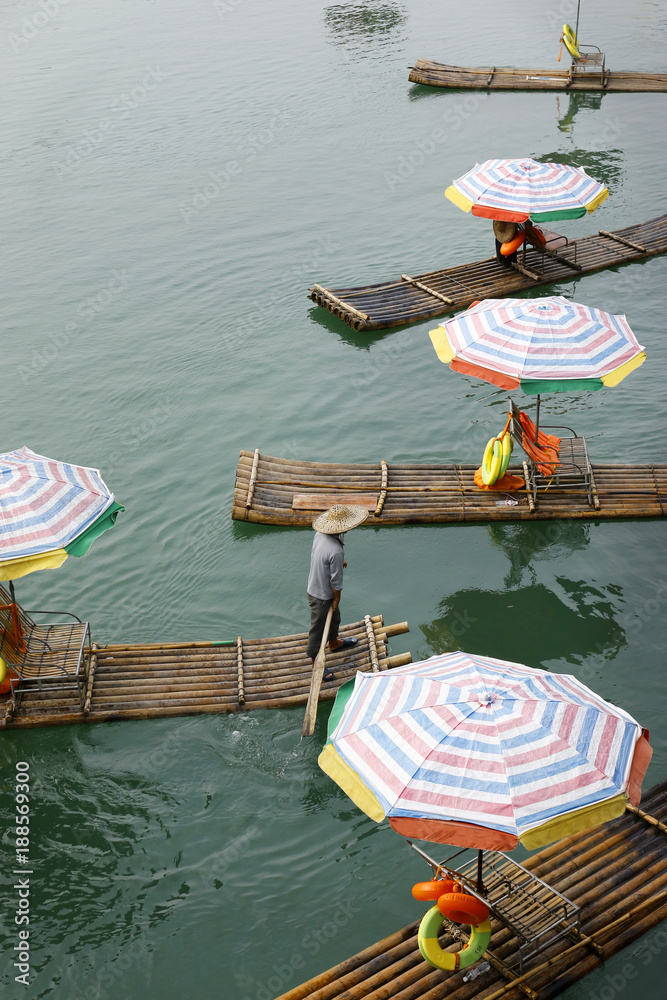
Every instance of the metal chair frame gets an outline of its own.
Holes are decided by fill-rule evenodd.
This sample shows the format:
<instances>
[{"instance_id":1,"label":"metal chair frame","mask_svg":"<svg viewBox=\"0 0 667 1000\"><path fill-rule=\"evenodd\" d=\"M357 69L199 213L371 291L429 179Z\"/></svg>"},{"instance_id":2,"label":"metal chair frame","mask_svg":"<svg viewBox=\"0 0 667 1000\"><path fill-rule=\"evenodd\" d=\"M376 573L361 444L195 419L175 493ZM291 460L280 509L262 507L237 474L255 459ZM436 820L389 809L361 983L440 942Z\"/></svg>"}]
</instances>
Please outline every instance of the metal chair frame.
<instances>
[{"instance_id":1,"label":"metal chair frame","mask_svg":"<svg viewBox=\"0 0 667 1000\"><path fill-rule=\"evenodd\" d=\"M571 436L561 438L557 462L554 462L554 472L548 475L544 475L526 451L527 459L524 463L524 468L527 472L527 485L532 494L533 500L536 504L538 491L544 491L555 487L559 489L575 489L584 487L589 505L594 506L593 491L593 475L584 436L579 436L570 426L542 425L539 429L547 431L568 431ZM519 416L520 410L510 398L511 416L511 432L523 448L524 432Z\"/></svg>"},{"instance_id":2,"label":"metal chair frame","mask_svg":"<svg viewBox=\"0 0 667 1000\"><path fill-rule=\"evenodd\" d=\"M500 851L479 851L474 859L464 860L455 867L450 864L457 858L469 852L463 848L438 863L409 840L410 846L432 867L434 878L437 871L463 884L464 892L483 902L500 922L511 930L519 942L518 957L518 971L522 975L525 963L529 962L543 950L565 936L577 941L580 930L580 907L542 879ZM449 930L457 937L461 936L460 927L447 921Z\"/></svg>"},{"instance_id":3,"label":"metal chair frame","mask_svg":"<svg viewBox=\"0 0 667 1000\"><path fill-rule=\"evenodd\" d=\"M587 71L589 66L594 67L595 71L599 70L600 74L601 86L606 87L608 77L605 79L605 54L596 45L584 45L576 43L581 56L577 58L570 53L571 63L569 70L567 83L568 87L574 80L576 76L589 75Z\"/></svg>"},{"instance_id":4,"label":"metal chair frame","mask_svg":"<svg viewBox=\"0 0 667 1000\"><path fill-rule=\"evenodd\" d=\"M91 637L89 623L68 612L56 611L26 611L10 599L10 595L0 585L0 648L0 653L17 677L10 680L11 712L15 712L24 693L31 690L56 690L77 689L82 708L85 700L85 691L91 655ZM49 616L65 616L72 621L39 624L33 620L32 615ZM20 623L20 637L16 633L17 616Z\"/></svg>"}]
</instances>

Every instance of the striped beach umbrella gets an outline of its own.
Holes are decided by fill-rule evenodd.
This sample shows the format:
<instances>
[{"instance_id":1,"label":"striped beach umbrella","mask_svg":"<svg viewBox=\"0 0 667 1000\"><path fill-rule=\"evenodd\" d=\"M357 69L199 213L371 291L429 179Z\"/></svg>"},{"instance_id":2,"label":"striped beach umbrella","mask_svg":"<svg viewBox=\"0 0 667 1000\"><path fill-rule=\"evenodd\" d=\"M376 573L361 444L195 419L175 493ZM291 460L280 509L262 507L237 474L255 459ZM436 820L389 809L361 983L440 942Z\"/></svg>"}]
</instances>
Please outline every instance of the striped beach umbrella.
<instances>
[{"instance_id":1,"label":"striped beach umbrella","mask_svg":"<svg viewBox=\"0 0 667 1000\"><path fill-rule=\"evenodd\" d=\"M495 159L479 164L452 183L445 192L446 197L462 210L484 218L520 223L529 220L540 222L578 218L594 211L609 195L608 189L588 175L584 169L556 163L541 163L529 158L519 159Z\"/></svg>"},{"instance_id":2,"label":"striped beach umbrella","mask_svg":"<svg viewBox=\"0 0 667 1000\"><path fill-rule=\"evenodd\" d=\"M627 802L639 804L641 782L652 754L645 730L627 713L601 698L572 676L553 673L490 657L454 652L381 673L359 673L339 690L330 721L329 739L319 758L320 767L377 823L387 817L392 828L403 835L433 842L479 849L509 850L520 842L530 850L623 814Z\"/></svg>"},{"instance_id":3,"label":"striped beach umbrella","mask_svg":"<svg viewBox=\"0 0 667 1000\"><path fill-rule=\"evenodd\" d=\"M646 359L644 348L639 344L624 315L615 315L596 308L569 301L560 295L533 299L485 299L429 332L438 357L455 371L475 377L507 390L521 389L530 394L584 390L592 391L616 385Z\"/></svg>"},{"instance_id":4,"label":"striped beach umbrella","mask_svg":"<svg viewBox=\"0 0 667 1000\"><path fill-rule=\"evenodd\" d=\"M60 566L69 555L80 556L87 552L95 538L114 524L118 512L125 508L117 503L97 470L61 462L37 454L26 447L0 455L0 581L13 580L36 570Z\"/></svg>"}]
</instances>

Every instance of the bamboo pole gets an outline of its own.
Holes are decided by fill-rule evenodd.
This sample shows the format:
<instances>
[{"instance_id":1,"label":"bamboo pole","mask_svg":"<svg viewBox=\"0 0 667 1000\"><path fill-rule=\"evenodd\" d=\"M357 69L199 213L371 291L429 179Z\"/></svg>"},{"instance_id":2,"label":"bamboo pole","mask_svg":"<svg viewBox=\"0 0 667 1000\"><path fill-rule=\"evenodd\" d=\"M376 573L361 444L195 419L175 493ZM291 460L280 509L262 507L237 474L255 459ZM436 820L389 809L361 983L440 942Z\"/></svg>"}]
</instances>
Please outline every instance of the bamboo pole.
<instances>
[{"instance_id":1,"label":"bamboo pole","mask_svg":"<svg viewBox=\"0 0 667 1000\"><path fill-rule=\"evenodd\" d=\"M663 216L645 223L625 228L612 234L627 242L634 242L633 236L641 236L644 252L627 247L632 253L614 254L599 234L574 241L576 260L548 258L543 274L528 279L515 271L500 275L495 258L422 274L410 279L427 287L428 293L416 287L411 299L412 284L391 282L359 288L327 289L314 285L310 297L356 328L373 329L395 326L428 318L466 306L475 298L502 297L533 285L561 280L571 274L571 268L587 273L661 253L667 249L667 234ZM456 285L460 290L451 301L452 305L440 301L451 297L440 290L444 283ZM366 312L362 313L354 302L363 295ZM440 297L429 307L423 299L426 294L433 303L432 291ZM527 260L539 259L537 253L531 250L527 254Z\"/></svg>"},{"instance_id":2,"label":"bamboo pole","mask_svg":"<svg viewBox=\"0 0 667 1000\"><path fill-rule=\"evenodd\" d=\"M405 274L401 274L401 278L427 294L440 300L450 306L454 305L454 301L422 283L416 279Z\"/></svg>"},{"instance_id":3,"label":"bamboo pole","mask_svg":"<svg viewBox=\"0 0 667 1000\"><path fill-rule=\"evenodd\" d=\"M260 454L259 449L255 449L253 462L245 505L246 509L251 509L256 481Z\"/></svg>"},{"instance_id":4,"label":"bamboo pole","mask_svg":"<svg viewBox=\"0 0 667 1000\"><path fill-rule=\"evenodd\" d=\"M366 632L369 649L372 671L376 673L380 671L378 660L377 647L372 623L370 620L370 616L366 616L365 620L366 628Z\"/></svg>"},{"instance_id":5,"label":"bamboo pole","mask_svg":"<svg viewBox=\"0 0 667 1000\"><path fill-rule=\"evenodd\" d=\"M326 649L333 612L333 602L328 610L319 651L313 665L311 684L302 727L302 736L312 736L314 731L320 688L322 683L326 654Z\"/></svg>"}]
</instances>

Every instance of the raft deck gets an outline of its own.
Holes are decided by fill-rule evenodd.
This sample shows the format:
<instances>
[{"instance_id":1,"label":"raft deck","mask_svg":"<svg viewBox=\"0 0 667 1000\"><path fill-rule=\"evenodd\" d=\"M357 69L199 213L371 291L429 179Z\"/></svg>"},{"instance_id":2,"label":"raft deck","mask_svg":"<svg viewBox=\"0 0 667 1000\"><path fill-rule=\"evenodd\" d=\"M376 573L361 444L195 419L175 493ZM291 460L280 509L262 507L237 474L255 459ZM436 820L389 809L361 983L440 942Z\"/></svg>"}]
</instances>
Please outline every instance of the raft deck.
<instances>
[{"instance_id":1,"label":"raft deck","mask_svg":"<svg viewBox=\"0 0 667 1000\"><path fill-rule=\"evenodd\" d=\"M310 526L315 515L336 503L358 504L366 507L370 515L364 526L465 522L571 519L594 519L663 517L667 508L667 465L592 465L599 509L589 506L585 490L539 491L534 511L524 489L508 493L480 489L474 485L474 474L479 465L389 464L383 460L375 464L347 464L304 462L261 455L257 448L255 452L241 451L237 469L232 512L232 519L270 525ZM522 465L511 465L507 473L524 477ZM516 506L501 503L507 498L518 500Z\"/></svg>"},{"instance_id":2,"label":"raft deck","mask_svg":"<svg viewBox=\"0 0 667 1000\"><path fill-rule=\"evenodd\" d=\"M580 908L581 930L551 941L524 966L523 977L513 986L520 974L519 951L522 939L494 918L492 924L491 948L484 956L492 967L468 984L462 981L469 969L451 973L435 969L422 959L417 942L418 920L277 998L277 1000L437 1000L470 1000L483 995L485 1000L504 996L511 1000L550 1000L667 918L667 782L662 782L644 795L640 810L629 808L623 816L594 830L560 840L522 864ZM440 938L441 947L452 952L462 947L445 931ZM404 893L407 911L418 909L407 883L399 890ZM425 865L424 877L431 873Z\"/></svg>"},{"instance_id":3,"label":"raft deck","mask_svg":"<svg viewBox=\"0 0 667 1000\"><path fill-rule=\"evenodd\" d=\"M411 276L404 274L397 280L372 285L331 289L315 284L309 289L309 298L358 331L388 328L415 322L463 309L476 300L509 297L527 289L569 280L575 277L667 252L667 213L649 221L614 231L599 230L598 234L571 241L555 256L549 256L525 244L516 265L510 268L502 267L494 257L479 261Z\"/></svg>"},{"instance_id":4,"label":"raft deck","mask_svg":"<svg viewBox=\"0 0 667 1000\"><path fill-rule=\"evenodd\" d=\"M76 691L51 691L46 683L41 691L25 692L14 718L6 714L11 703L7 699L0 723L10 729L131 719L141 719L306 705L313 666L305 654L307 633L264 639L237 639L224 642L202 642L144 645L94 645L83 712ZM386 627L381 616L367 616L362 620L340 628L340 637L354 636L359 640L354 648L327 654L327 666L336 672L336 680L322 685L319 701L333 700L338 687L358 671L378 671L412 662L411 653L389 656L387 638L409 631L407 621Z\"/></svg>"},{"instance_id":5,"label":"raft deck","mask_svg":"<svg viewBox=\"0 0 667 1000\"><path fill-rule=\"evenodd\" d=\"M667 92L667 73L617 71L606 70L603 82L600 72L575 72L570 80L569 69L544 70L501 67L464 67L445 64L425 59L418 59L414 66L410 67L409 82L442 88L488 90L532 90L566 92Z\"/></svg>"}]
</instances>

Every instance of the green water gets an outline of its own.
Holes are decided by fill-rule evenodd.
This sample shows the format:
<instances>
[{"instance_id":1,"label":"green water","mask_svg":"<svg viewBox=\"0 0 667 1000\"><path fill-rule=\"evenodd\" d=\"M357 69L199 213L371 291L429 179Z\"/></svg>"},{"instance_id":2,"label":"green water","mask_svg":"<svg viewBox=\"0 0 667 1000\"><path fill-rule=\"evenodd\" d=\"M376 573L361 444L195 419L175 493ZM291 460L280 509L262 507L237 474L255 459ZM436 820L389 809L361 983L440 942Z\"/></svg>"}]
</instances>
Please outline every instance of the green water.
<instances>
[{"instance_id":1,"label":"green water","mask_svg":"<svg viewBox=\"0 0 667 1000\"><path fill-rule=\"evenodd\" d=\"M420 56L459 64L556 66L561 24L574 19L574 3L389 3L355 4L256 0L34 3L2 0L5 112L1 184L4 221L3 451L26 444L44 454L98 467L127 510L85 558L20 581L18 595L27 607L65 607L91 620L97 641L162 641L284 634L304 630L310 532L232 524L229 515L239 449L320 461L473 461L502 424L505 394L447 371L434 356L425 323L391 333L356 334L305 298L309 283L360 284L490 255L490 226L458 211L442 197L445 187L478 159L529 154L583 165L612 192L594 217L568 223L568 236L629 225L665 212L666 95L460 94L409 86L407 66ZM0 979L6 997L268 1000L420 916L409 887L426 869L396 834L364 817L315 765L329 709L321 708L315 739L300 744L301 709L7 733L1 739L5 871L14 853L9 809L15 761L28 761L33 780L30 986L13 980L16 892L9 872L2 887ZM667 775L664 668L665 524L658 522L371 528L350 535L342 610L349 621L371 612L411 626L391 647L420 658L458 647L574 674L649 726L655 752L645 787ZM667 368L664 312L667 259L660 258L553 286L550 290L627 316L649 360L615 390L544 401L550 423L567 412L597 461L666 461L663 394ZM584 1L580 37L604 47L611 68L664 70L666 3ZM622 996L621 975L647 996L661 996L663 955L655 932L569 991L567 997Z\"/></svg>"}]
</instances>

